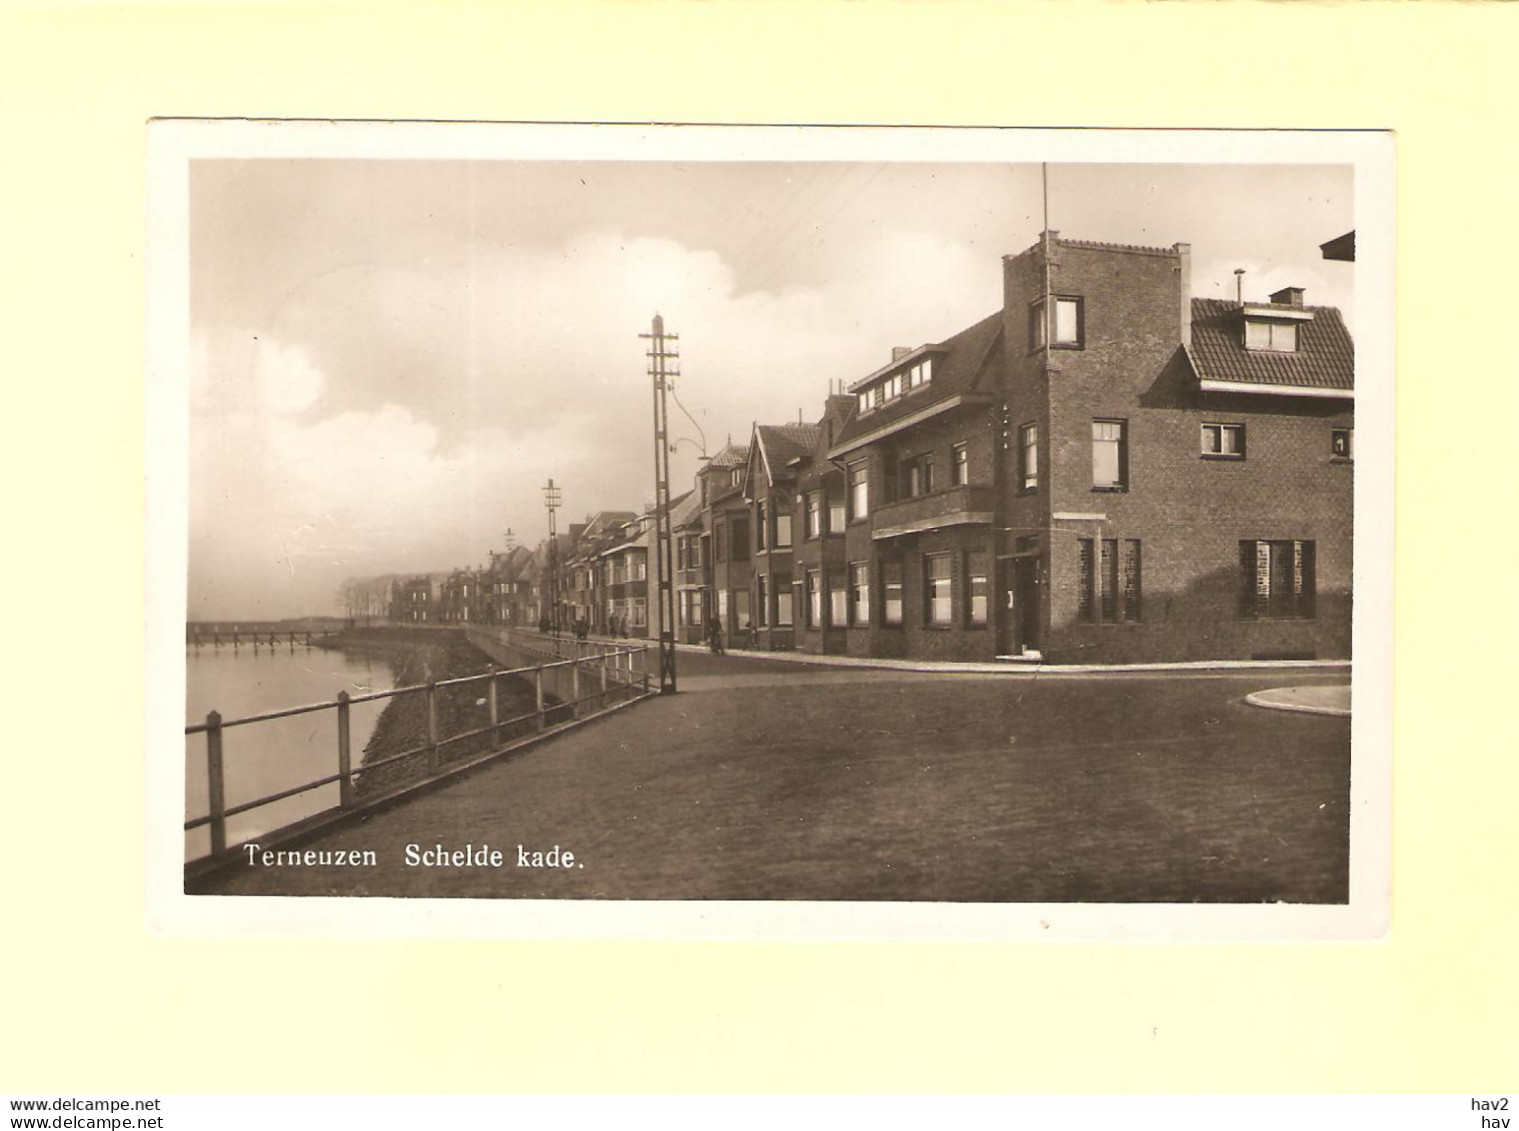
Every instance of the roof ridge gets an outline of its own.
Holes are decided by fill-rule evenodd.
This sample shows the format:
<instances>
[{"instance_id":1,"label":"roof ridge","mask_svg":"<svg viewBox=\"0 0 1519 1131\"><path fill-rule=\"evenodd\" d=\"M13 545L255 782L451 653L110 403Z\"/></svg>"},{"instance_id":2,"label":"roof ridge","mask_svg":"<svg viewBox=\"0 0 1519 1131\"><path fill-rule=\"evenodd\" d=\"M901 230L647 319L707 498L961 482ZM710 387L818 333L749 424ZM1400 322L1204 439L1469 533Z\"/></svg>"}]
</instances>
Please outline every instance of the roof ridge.
<instances>
[{"instance_id":1,"label":"roof ridge","mask_svg":"<svg viewBox=\"0 0 1519 1131\"><path fill-rule=\"evenodd\" d=\"M1201 296L1192 296L1190 301L1194 304L1209 303L1227 310L1239 311L1245 307L1268 308L1275 307L1287 310L1291 309L1318 312L1341 314L1340 307L1329 305L1307 304L1299 305L1265 302L1240 301Z\"/></svg>"}]
</instances>

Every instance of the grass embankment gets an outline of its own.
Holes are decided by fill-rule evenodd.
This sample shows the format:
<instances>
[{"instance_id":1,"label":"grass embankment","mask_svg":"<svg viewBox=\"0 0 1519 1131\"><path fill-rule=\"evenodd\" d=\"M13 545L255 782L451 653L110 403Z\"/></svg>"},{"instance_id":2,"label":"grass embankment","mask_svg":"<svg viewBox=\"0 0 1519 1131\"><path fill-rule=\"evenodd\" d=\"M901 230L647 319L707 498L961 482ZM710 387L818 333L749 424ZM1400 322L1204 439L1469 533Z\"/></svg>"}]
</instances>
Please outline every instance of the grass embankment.
<instances>
[{"instance_id":1,"label":"grass embankment","mask_svg":"<svg viewBox=\"0 0 1519 1131\"><path fill-rule=\"evenodd\" d=\"M397 689L482 674L487 670L491 660L468 642L462 633L391 628L349 629L329 643L346 651L382 655L390 662ZM490 732L447 742L452 737L490 726L487 683L483 680L458 686L439 688L436 692L437 731L440 742L440 764L444 766L472 757L534 729L532 721L500 727L494 741ZM362 755L361 767L429 744L427 695L421 691L390 698ZM363 771L355 781L359 797L382 795L426 775L428 756L424 750L412 756ZM511 720L535 711L534 689L529 682L513 675L497 679L498 720Z\"/></svg>"}]
</instances>

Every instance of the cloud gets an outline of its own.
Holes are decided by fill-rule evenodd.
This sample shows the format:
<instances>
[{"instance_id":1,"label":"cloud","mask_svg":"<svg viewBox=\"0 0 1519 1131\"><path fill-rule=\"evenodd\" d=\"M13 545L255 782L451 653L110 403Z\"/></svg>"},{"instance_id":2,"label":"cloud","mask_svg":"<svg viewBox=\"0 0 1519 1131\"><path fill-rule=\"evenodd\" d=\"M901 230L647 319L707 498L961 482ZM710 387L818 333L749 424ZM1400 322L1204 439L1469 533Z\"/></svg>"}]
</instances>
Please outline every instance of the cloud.
<instances>
[{"instance_id":1,"label":"cloud","mask_svg":"<svg viewBox=\"0 0 1519 1131\"><path fill-rule=\"evenodd\" d=\"M311 407L320 395L326 382L322 374L300 347L267 342L261 343L255 354L254 384L260 398L270 411L277 414L298 413Z\"/></svg>"},{"instance_id":2,"label":"cloud","mask_svg":"<svg viewBox=\"0 0 1519 1131\"><path fill-rule=\"evenodd\" d=\"M425 264L355 264L323 273L292 289L270 326L222 325L197 336L193 405L192 608L204 615L247 615L240 602L271 587L284 614L326 608L343 575L439 569L481 561L509 526L530 545L545 529L540 487L550 475L565 488L564 523L600 509L638 508L652 497L651 395L641 334L657 309L680 338L682 374L674 388L699 428L671 404L672 434L718 448L729 433L744 440L752 423L817 417L831 379L854 379L883 362L891 347L943 338L994 309L1000 296L996 261L920 233L882 233L850 270L824 284L739 292L731 266L714 252L605 230L580 233L556 248L484 248L458 272ZM697 462L695 444L681 444L673 460L676 492L689 486Z\"/></svg>"},{"instance_id":3,"label":"cloud","mask_svg":"<svg viewBox=\"0 0 1519 1131\"><path fill-rule=\"evenodd\" d=\"M642 334L657 310L681 340L676 393L695 425L672 403L672 438L684 440L672 460L676 491L689 487L703 433L708 451L748 436L750 423L816 419L832 381L853 381L887 361L891 347L942 340L996 310L1001 302L1001 255L1030 246L1039 228L1036 166L668 165L660 163L207 162L193 198L191 557L192 616L280 616L327 609L343 576L441 569L481 562L509 526L529 546L546 531L540 486L552 475L565 494L560 526L600 509L639 508L653 497L650 389ZM1233 298L1234 267L1245 267L1247 298L1293 284L1352 318L1352 269L1319 261L1316 244L1352 227L1345 170L1067 166L1052 171L1053 223L1071 237L1137 243L1193 242L1195 295Z\"/></svg>"}]
</instances>

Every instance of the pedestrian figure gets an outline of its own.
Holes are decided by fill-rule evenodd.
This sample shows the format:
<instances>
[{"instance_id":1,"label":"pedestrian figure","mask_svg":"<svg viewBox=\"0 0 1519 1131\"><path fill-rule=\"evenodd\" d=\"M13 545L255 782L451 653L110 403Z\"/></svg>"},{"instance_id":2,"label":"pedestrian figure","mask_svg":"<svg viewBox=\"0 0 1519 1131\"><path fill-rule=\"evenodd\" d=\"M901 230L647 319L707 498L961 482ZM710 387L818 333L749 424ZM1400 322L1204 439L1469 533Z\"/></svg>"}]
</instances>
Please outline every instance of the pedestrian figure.
<instances>
[{"instance_id":1,"label":"pedestrian figure","mask_svg":"<svg viewBox=\"0 0 1519 1131\"><path fill-rule=\"evenodd\" d=\"M709 617L707 621L707 632L710 650L715 655L724 655L722 636L722 630L720 622L716 617Z\"/></svg>"}]
</instances>

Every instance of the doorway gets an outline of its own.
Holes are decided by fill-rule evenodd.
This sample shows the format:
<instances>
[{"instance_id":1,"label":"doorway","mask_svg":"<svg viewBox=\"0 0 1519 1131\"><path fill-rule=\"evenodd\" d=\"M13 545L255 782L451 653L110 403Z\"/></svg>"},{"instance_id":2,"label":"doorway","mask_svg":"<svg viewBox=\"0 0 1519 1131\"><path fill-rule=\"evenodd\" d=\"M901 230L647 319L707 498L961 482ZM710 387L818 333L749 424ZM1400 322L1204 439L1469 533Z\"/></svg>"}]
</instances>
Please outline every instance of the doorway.
<instances>
[{"instance_id":1,"label":"doorway","mask_svg":"<svg viewBox=\"0 0 1519 1131\"><path fill-rule=\"evenodd\" d=\"M1015 617L1018 654L1039 651L1041 642L1040 560L1036 557L1014 559Z\"/></svg>"}]
</instances>

